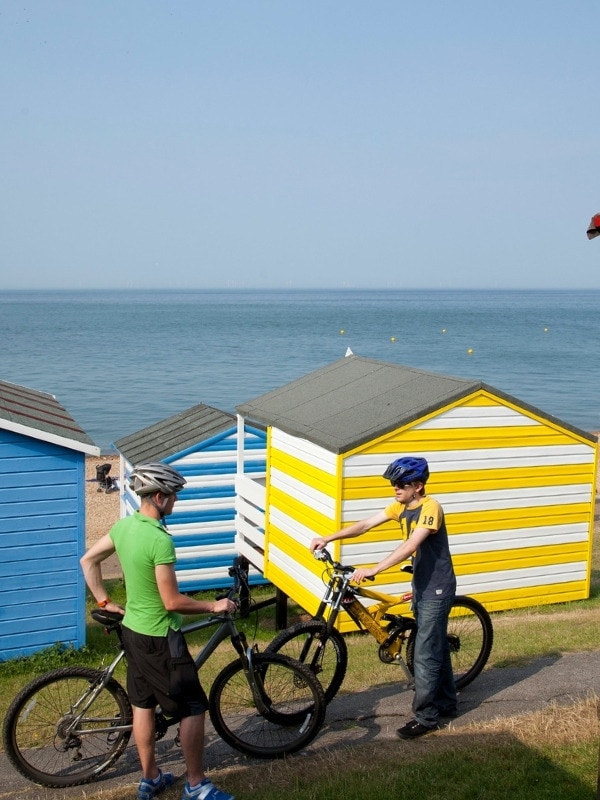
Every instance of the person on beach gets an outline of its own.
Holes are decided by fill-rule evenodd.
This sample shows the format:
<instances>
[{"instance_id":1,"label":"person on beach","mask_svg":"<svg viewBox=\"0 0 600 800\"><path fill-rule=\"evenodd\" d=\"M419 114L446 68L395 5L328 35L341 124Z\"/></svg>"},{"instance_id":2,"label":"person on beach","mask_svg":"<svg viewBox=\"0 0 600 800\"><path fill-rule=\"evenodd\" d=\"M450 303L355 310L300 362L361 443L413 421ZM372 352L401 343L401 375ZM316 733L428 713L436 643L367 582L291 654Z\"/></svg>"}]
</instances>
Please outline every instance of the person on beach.
<instances>
[{"instance_id":1,"label":"person on beach","mask_svg":"<svg viewBox=\"0 0 600 800\"><path fill-rule=\"evenodd\" d=\"M399 522L404 541L391 553L373 567L357 569L352 578L358 584L413 556L413 610L418 624L414 654L414 673L415 691L413 701L414 718L397 731L399 738L414 739L439 728L440 719L457 717L457 699L447 637L448 615L457 590L442 506L435 499L426 495L425 485L429 476L428 462L423 458L405 457L397 459L389 465L383 476L394 488L396 500L383 510L325 537L312 538L309 547L312 552L323 548L332 541L359 536L391 519Z\"/></svg>"},{"instance_id":2,"label":"person on beach","mask_svg":"<svg viewBox=\"0 0 600 800\"><path fill-rule=\"evenodd\" d=\"M232 796L217 789L206 776L203 769L204 723L208 702L181 629L182 614L233 612L235 605L231 600L197 601L179 592L174 566L176 559L174 546L163 519L171 513L179 492L187 482L181 474L168 465L159 462L139 465L131 473L129 486L141 499L140 510L119 521L85 553L80 562L87 585L102 609L123 614L123 643L127 658L127 689L133 708L133 732L141 764L142 776L137 792L137 800L151 800L176 781L173 775L158 768L155 750L155 709L159 704L168 714L180 717L180 740L187 771L187 779L181 800L235 800ZM119 558L127 590L125 610L109 598L103 584L102 562L115 552Z\"/></svg>"}]
</instances>

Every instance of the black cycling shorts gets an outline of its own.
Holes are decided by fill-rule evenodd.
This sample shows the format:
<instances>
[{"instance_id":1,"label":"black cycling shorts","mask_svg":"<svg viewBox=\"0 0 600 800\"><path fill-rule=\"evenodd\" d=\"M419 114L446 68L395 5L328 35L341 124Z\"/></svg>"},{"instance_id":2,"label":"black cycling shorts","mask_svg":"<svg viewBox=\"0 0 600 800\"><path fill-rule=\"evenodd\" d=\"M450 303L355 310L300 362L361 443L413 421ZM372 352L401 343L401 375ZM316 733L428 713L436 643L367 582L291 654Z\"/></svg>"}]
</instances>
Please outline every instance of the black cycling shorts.
<instances>
[{"instance_id":1,"label":"black cycling shorts","mask_svg":"<svg viewBox=\"0 0 600 800\"><path fill-rule=\"evenodd\" d=\"M130 701L135 707L147 709L160 705L167 715L180 718L202 714L208 709L208 700L199 680L197 670L181 631L170 630L168 637L158 637L141 634L123 626L123 643L127 658L127 689Z\"/></svg>"}]
</instances>

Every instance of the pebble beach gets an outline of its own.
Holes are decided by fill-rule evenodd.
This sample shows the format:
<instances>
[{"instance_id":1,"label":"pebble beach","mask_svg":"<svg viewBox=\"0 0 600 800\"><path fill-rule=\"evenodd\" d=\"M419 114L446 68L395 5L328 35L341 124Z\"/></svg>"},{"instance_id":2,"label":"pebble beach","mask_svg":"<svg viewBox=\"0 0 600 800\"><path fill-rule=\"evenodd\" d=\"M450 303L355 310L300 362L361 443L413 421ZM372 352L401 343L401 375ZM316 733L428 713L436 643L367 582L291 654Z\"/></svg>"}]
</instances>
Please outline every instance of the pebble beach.
<instances>
[{"instance_id":1,"label":"pebble beach","mask_svg":"<svg viewBox=\"0 0 600 800\"><path fill-rule=\"evenodd\" d=\"M108 476L119 479L119 456L114 455L96 457L88 456L85 463L86 523L86 543L88 547L109 531L110 527L120 518L120 491L114 491L107 494L104 490L98 492L98 484L96 480L96 467L107 462L112 465ZM120 566L116 556L112 556L103 564L103 573L106 578L120 577L121 573Z\"/></svg>"}]
</instances>

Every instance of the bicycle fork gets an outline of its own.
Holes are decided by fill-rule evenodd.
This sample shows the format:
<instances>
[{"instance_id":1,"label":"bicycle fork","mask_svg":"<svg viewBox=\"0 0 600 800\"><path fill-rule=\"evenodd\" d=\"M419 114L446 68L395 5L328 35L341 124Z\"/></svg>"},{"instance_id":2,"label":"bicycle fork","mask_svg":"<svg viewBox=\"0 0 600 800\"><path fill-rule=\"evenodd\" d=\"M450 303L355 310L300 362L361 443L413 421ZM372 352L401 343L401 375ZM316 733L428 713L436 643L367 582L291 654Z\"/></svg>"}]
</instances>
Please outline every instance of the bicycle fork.
<instances>
[{"instance_id":1,"label":"bicycle fork","mask_svg":"<svg viewBox=\"0 0 600 800\"><path fill-rule=\"evenodd\" d=\"M255 665L253 656L257 650L247 643L246 637L244 633L238 631L237 635L231 637L232 643L239 655L243 665L243 670L251 689L254 702L258 712L262 717L269 713L271 705L270 700L266 694L263 681L263 676L260 669Z\"/></svg>"}]
</instances>

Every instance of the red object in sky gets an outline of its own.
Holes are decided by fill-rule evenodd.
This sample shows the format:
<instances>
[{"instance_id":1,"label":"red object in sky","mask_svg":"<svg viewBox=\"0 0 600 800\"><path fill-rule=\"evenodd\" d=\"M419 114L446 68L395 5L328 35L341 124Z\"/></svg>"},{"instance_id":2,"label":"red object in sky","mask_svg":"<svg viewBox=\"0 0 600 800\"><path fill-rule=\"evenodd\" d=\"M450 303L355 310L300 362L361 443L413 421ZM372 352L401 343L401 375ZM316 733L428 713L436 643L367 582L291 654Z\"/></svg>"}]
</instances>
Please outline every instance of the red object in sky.
<instances>
[{"instance_id":1,"label":"red object in sky","mask_svg":"<svg viewBox=\"0 0 600 800\"><path fill-rule=\"evenodd\" d=\"M593 239L597 236L600 236L600 213L593 215L587 231L587 235L589 239Z\"/></svg>"}]
</instances>

